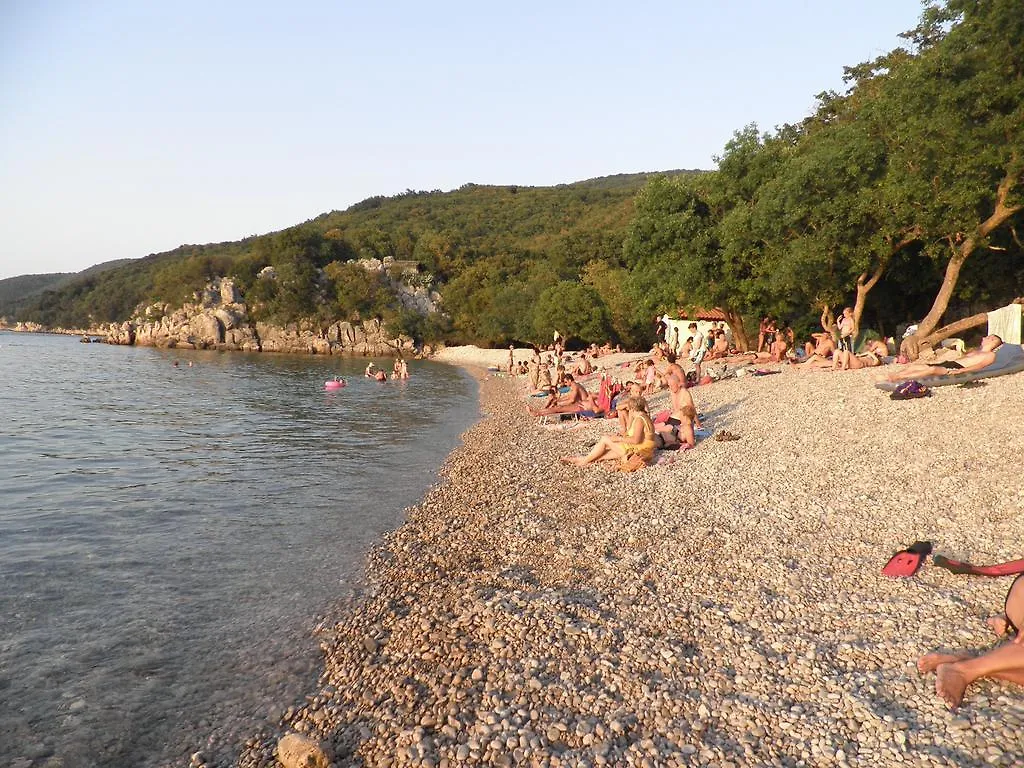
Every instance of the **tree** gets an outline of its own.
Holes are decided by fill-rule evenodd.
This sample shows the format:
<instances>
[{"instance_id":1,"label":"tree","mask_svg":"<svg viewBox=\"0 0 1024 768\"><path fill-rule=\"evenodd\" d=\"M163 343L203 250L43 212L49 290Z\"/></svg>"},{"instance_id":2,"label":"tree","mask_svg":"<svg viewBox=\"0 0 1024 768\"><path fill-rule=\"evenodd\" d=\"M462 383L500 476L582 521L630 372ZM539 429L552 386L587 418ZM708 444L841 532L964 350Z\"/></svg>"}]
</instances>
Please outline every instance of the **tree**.
<instances>
[{"instance_id":1,"label":"tree","mask_svg":"<svg viewBox=\"0 0 1024 768\"><path fill-rule=\"evenodd\" d=\"M325 267L325 275L332 285L338 315L347 320L358 320L380 314L393 298L382 272L368 270L356 263L332 262Z\"/></svg>"},{"instance_id":2,"label":"tree","mask_svg":"<svg viewBox=\"0 0 1024 768\"><path fill-rule=\"evenodd\" d=\"M1019 219L1024 206L1021 188L1024 184L1024 15L1017 0L952 0L927 8L918 27L906 36L916 45L916 55L899 61L884 56L865 71L886 73L877 106L887 115L900 116L887 136L890 154L891 187L898 189L918 206L917 222L926 251L945 265L943 278L930 309L905 349L915 355L919 345L938 327L950 303L967 260L980 249L987 247L995 233Z\"/></svg>"},{"instance_id":3,"label":"tree","mask_svg":"<svg viewBox=\"0 0 1024 768\"><path fill-rule=\"evenodd\" d=\"M636 198L636 214L623 247L627 265L632 270L630 289L634 299L648 317L676 307L722 309L739 348L748 350L750 342L744 323L744 315L752 316L773 302L772 277L781 274L765 267L767 244L752 225L751 208L761 186L777 172L782 143L759 134L755 126L747 126L730 140L715 172L693 177L653 179ZM788 290L776 287L774 296L787 296Z\"/></svg>"},{"instance_id":4,"label":"tree","mask_svg":"<svg viewBox=\"0 0 1024 768\"><path fill-rule=\"evenodd\" d=\"M568 340L578 340L589 343L601 343L608 338L611 328L608 310L597 291L590 287L574 281L561 281L543 291L533 309L533 325L535 338L548 338L556 328Z\"/></svg>"},{"instance_id":5,"label":"tree","mask_svg":"<svg viewBox=\"0 0 1024 768\"><path fill-rule=\"evenodd\" d=\"M647 340L644 335L648 330L645 316L638 311L628 292L629 272L625 269L600 260L594 260L586 264L581 276L582 282L596 291L608 309L611 328L616 340L633 347L642 346Z\"/></svg>"}]
</instances>

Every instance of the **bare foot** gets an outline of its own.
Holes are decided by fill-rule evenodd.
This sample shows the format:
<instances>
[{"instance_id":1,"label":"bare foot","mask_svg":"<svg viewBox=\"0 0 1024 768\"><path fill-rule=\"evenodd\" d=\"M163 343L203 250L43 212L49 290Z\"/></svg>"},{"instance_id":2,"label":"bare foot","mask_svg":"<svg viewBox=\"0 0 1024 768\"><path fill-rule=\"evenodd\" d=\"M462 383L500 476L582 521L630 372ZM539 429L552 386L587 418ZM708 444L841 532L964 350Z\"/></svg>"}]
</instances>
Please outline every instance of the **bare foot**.
<instances>
[{"instance_id":1,"label":"bare foot","mask_svg":"<svg viewBox=\"0 0 1024 768\"><path fill-rule=\"evenodd\" d=\"M946 663L938 666L936 670L936 692L952 710L961 704L966 688L967 682L963 676L952 663Z\"/></svg>"},{"instance_id":2,"label":"bare foot","mask_svg":"<svg viewBox=\"0 0 1024 768\"><path fill-rule=\"evenodd\" d=\"M996 635L1001 637L1006 634L1009 629L1009 623L1005 615L991 616L986 620L986 624Z\"/></svg>"},{"instance_id":3,"label":"bare foot","mask_svg":"<svg viewBox=\"0 0 1024 768\"><path fill-rule=\"evenodd\" d=\"M583 466L583 457L575 456L560 457L560 460L563 463L576 466Z\"/></svg>"},{"instance_id":4,"label":"bare foot","mask_svg":"<svg viewBox=\"0 0 1024 768\"><path fill-rule=\"evenodd\" d=\"M932 653L920 657L917 662L917 667L920 673L927 673L935 671L939 665L944 664L953 663L970 657L966 654L954 654Z\"/></svg>"}]
</instances>

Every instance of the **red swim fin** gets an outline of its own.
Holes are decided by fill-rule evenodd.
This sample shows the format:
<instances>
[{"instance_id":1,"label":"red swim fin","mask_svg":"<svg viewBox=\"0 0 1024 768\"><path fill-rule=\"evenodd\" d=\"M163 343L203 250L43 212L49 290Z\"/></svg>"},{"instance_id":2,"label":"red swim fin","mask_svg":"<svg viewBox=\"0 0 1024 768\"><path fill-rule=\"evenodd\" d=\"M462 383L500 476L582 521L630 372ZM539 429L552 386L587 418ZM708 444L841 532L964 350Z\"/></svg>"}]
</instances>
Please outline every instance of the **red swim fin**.
<instances>
[{"instance_id":1,"label":"red swim fin","mask_svg":"<svg viewBox=\"0 0 1024 768\"><path fill-rule=\"evenodd\" d=\"M969 563L953 560L942 555L935 555L932 562L937 566L958 574L965 574L995 577L1013 575L1024 573L1024 559L986 566L977 566Z\"/></svg>"},{"instance_id":2,"label":"red swim fin","mask_svg":"<svg viewBox=\"0 0 1024 768\"><path fill-rule=\"evenodd\" d=\"M883 575L895 578L905 578L915 575L932 549L931 543L926 541L917 541L911 546L894 554L882 569Z\"/></svg>"}]
</instances>

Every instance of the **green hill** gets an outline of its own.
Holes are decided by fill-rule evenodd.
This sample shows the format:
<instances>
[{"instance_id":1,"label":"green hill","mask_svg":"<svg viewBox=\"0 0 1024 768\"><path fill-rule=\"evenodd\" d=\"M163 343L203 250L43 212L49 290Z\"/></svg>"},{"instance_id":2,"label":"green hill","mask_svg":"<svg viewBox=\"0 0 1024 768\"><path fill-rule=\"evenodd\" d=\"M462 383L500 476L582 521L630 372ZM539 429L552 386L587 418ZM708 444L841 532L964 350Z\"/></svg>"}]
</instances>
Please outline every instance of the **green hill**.
<instances>
[{"instance_id":1,"label":"green hill","mask_svg":"<svg viewBox=\"0 0 1024 768\"><path fill-rule=\"evenodd\" d=\"M140 303L163 302L178 306L214 277L232 276L244 293L253 316L281 323L310 317L321 322L378 315L414 334L483 342L530 337L532 327L522 311L547 288L561 281L578 281L587 264L597 262L618 268L636 192L655 176L700 173L696 171L669 171L661 173L623 174L550 187L464 185L456 191L411 191L391 197L371 197L343 211L333 211L282 231L220 244L188 245L98 271L92 270L58 280L20 283L10 291L8 314L49 326L79 327L128 319ZM348 263L358 259L395 260L407 269L405 279L442 292L451 324L428 328L400 308L387 277ZM274 279L259 276L267 266L273 267ZM419 277L409 277L409 265L418 265Z\"/></svg>"},{"instance_id":2,"label":"green hill","mask_svg":"<svg viewBox=\"0 0 1024 768\"><path fill-rule=\"evenodd\" d=\"M0 317L19 315L46 291L53 291L73 281L130 263L132 259L122 259L102 263L77 273L52 273L23 275L0 280Z\"/></svg>"}]
</instances>

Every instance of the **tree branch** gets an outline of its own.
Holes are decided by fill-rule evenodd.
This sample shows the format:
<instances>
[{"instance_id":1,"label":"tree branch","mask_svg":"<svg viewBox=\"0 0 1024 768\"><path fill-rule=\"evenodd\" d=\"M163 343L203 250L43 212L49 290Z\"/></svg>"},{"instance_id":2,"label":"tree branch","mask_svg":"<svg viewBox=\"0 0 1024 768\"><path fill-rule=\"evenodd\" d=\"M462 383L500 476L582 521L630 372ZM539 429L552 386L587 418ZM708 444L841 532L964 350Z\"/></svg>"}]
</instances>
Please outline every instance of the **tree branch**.
<instances>
[{"instance_id":1,"label":"tree branch","mask_svg":"<svg viewBox=\"0 0 1024 768\"><path fill-rule=\"evenodd\" d=\"M930 334L920 342L924 345L934 345L943 340L969 329L985 324L988 319L988 312L981 312L950 324L936 330ZM1024 297L1018 297L1009 303L1014 304L1024 305Z\"/></svg>"}]
</instances>

